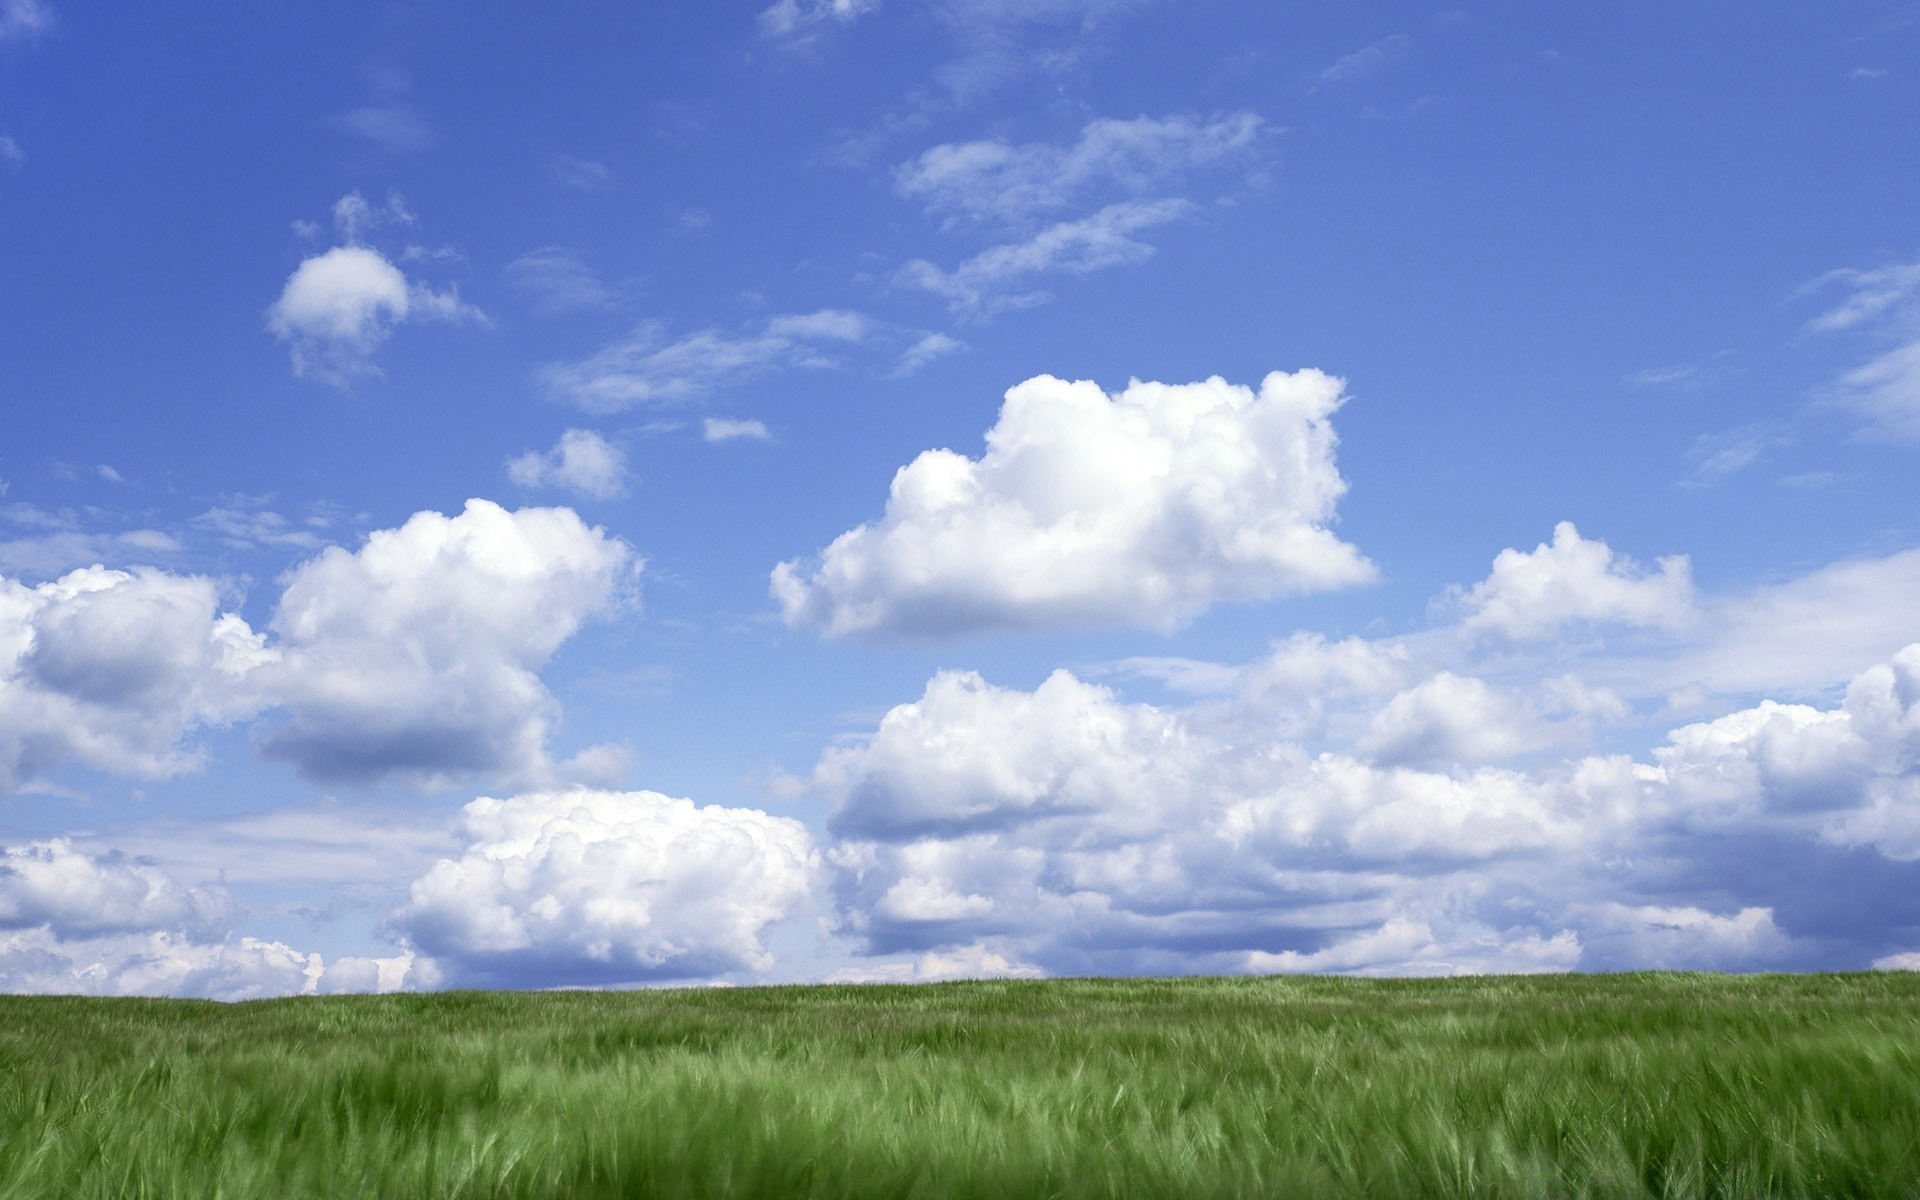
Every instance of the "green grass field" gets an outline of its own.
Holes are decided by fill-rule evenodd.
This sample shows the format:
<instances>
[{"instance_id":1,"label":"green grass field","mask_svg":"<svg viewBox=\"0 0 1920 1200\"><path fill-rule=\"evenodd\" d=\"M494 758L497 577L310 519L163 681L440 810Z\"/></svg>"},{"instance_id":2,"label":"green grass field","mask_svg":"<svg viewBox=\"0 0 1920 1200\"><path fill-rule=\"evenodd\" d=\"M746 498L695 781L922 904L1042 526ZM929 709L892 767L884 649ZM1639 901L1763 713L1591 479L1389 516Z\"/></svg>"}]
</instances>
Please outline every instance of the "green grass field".
<instances>
[{"instance_id":1,"label":"green grass field","mask_svg":"<svg viewBox=\"0 0 1920 1200\"><path fill-rule=\"evenodd\" d=\"M1302 978L984 982L945 985L319 998L247 1003L0 997L0 1197L982 1196L1920 1196L1920 975L1632 975L1397 981Z\"/></svg>"}]
</instances>

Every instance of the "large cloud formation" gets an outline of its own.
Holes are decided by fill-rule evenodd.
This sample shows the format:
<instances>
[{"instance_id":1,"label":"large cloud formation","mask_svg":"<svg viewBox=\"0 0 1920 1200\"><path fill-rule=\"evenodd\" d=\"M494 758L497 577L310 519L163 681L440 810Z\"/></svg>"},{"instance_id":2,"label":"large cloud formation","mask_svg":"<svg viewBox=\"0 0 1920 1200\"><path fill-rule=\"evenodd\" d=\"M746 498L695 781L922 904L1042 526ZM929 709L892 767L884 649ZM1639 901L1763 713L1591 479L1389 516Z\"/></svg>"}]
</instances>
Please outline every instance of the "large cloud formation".
<instances>
[{"instance_id":1,"label":"large cloud formation","mask_svg":"<svg viewBox=\"0 0 1920 1200\"><path fill-rule=\"evenodd\" d=\"M145 569L118 571L94 566L33 587L0 577L0 795L69 763L148 778L173 774L197 764L197 756L178 747L181 739L197 726L222 723L250 713L256 705L247 677L267 657L260 639L237 616L219 613L217 587L212 580Z\"/></svg>"},{"instance_id":2,"label":"large cloud formation","mask_svg":"<svg viewBox=\"0 0 1920 1200\"><path fill-rule=\"evenodd\" d=\"M1115 691L1059 670L1031 691L998 687L969 672L940 672L917 701L892 708L866 739L827 750L810 776L811 791L834 805L830 861L844 928L876 955L990 956L1008 970L1071 972L1334 970L1391 973L1658 966L1857 966L1901 960L1920 940L1920 643L1857 675L1836 708L1765 701L1671 731L1650 755L1550 753L1586 739L1585 721L1627 718L1621 701L1563 678L1502 685L1445 670L1400 647L1296 638L1213 684L1221 698L1180 710L1126 701Z\"/></svg>"},{"instance_id":3,"label":"large cloud formation","mask_svg":"<svg viewBox=\"0 0 1920 1200\"><path fill-rule=\"evenodd\" d=\"M395 925L452 982L478 986L611 984L698 977L736 970L763 971L773 964L759 937L768 926L790 915L808 898L819 863L809 832L798 822L749 809L704 806L651 792L618 793L577 789L474 801L464 809L468 849L457 859L444 859L412 886L409 903L395 916Z\"/></svg>"},{"instance_id":4,"label":"large cloud formation","mask_svg":"<svg viewBox=\"0 0 1920 1200\"><path fill-rule=\"evenodd\" d=\"M431 968L406 953L383 959L341 957L329 965L319 954L299 952L284 943L236 935L231 927L239 911L222 888L184 886L147 864L115 854L91 855L75 848L68 839L58 839L0 847L0 991L16 993L189 996L229 1000L324 991L372 991L433 984Z\"/></svg>"},{"instance_id":5,"label":"large cloud formation","mask_svg":"<svg viewBox=\"0 0 1920 1200\"><path fill-rule=\"evenodd\" d=\"M220 608L214 581L153 570L83 569L33 587L0 577L0 794L73 766L145 777L173 776L200 763L188 740L194 730L272 714L261 746L317 780L359 782L394 776L429 782L488 772L519 784L550 782L556 771L545 749L558 709L537 673L585 621L616 609L627 592L635 561L631 548L563 508L506 509L475 499L457 516L420 512L396 529L376 531L357 552L333 547L291 572L265 633Z\"/></svg>"},{"instance_id":6,"label":"large cloud formation","mask_svg":"<svg viewBox=\"0 0 1920 1200\"><path fill-rule=\"evenodd\" d=\"M772 590L788 623L836 636L855 634L932 635L1018 627L1123 625L1171 631L1218 602L1256 600L1365 582L1373 576L1372 564L1327 528L1345 484L1336 470L1331 416L1343 400L1342 381L1314 370L1267 375L1258 392L1214 378L1185 386L1135 382L1111 397L1094 384L1039 376L1011 389L979 460L944 449L924 452L894 476L884 516L840 535L814 562L786 561L773 571Z\"/></svg>"}]
</instances>

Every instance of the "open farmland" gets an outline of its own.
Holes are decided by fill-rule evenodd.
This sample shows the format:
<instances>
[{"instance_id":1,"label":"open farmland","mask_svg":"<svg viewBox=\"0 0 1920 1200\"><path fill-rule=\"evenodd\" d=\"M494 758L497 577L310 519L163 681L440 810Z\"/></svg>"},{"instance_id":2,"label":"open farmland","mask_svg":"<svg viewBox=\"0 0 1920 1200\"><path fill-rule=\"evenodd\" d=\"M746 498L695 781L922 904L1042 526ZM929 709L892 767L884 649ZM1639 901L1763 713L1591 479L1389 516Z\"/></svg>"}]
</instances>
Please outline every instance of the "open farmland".
<instances>
[{"instance_id":1,"label":"open farmland","mask_svg":"<svg viewBox=\"0 0 1920 1200\"><path fill-rule=\"evenodd\" d=\"M1137 979L610 992L486 993L292 999L249 1003L0 997L0 1197L861 1196L1918 1196L1920 1185L1920 975L1651 974L1381 981L1328 978Z\"/></svg>"}]
</instances>

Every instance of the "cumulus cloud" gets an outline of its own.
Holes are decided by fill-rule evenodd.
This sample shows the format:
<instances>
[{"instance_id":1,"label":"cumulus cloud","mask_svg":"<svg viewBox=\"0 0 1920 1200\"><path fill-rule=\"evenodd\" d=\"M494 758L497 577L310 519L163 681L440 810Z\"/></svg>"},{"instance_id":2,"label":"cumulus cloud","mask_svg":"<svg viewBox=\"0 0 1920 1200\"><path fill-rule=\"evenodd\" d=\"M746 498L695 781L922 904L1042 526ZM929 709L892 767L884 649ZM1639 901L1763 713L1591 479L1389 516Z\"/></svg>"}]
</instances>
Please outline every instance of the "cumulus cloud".
<instances>
[{"instance_id":1,"label":"cumulus cloud","mask_svg":"<svg viewBox=\"0 0 1920 1200\"><path fill-rule=\"evenodd\" d=\"M392 774L430 782L476 771L520 780L544 780L569 770L548 761L545 746L558 709L536 673L585 620L613 611L627 594L636 563L630 548L563 508L509 511L477 499L456 517L420 512L399 528L374 532L358 552L332 547L289 573L266 634L220 608L213 580L146 569L85 568L33 587L0 576L0 793L73 765L145 777L170 776L198 765L199 753L181 744L194 730L273 713L262 747L317 780L361 782Z\"/></svg>"},{"instance_id":2,"label":"cumulus cloud","mask_svg":"<svg viewBox=\"0 0 1920 1200\"><path fill-rule=\"evenodd\" d=\"M110 934L182 928L205 935L231 916L231 903L218 891L182 887L149 866L117 855L95 857L76 851L68 838L7 846L0 853L0 931L44 927L58 938L81 938Z\"/></svg>"},{"instance_id":3,"label":"cumulus cloud","mask_svg":"<svg viewBox=\"0 0 1920 1200\"><path fill-rule=\"evenodd\" d=\"M384 959L346 958L329 965L317 954L299 952L283 943L236 935L231 928L238 911L220 888L183 886L146 863L114 853L93 855L75 849L69 839L60 838L0 848L0 991L19 993L185 996L237 1000L329 990L373 991L432 985L430 970L416 970L410 953Z\"/></svg>"},{"instance_id":4,"label":"cumulus cloud","mask_svg":"<svg viewBox=\"0 0 1920 1200\"><path fill-rule=\"evenodd\" d=\"M430 781L486 771L534 781L552 773L544 748L558 709L536 673L584 621L613 610L634 560L630 549L565 508L508 510L476 498L457 516L420 512L396 529L376 531L358 552L333 547L291 572L272 618L274 660L260 668L261 681L286 718L260 742L265 752L322 781L361 781L395 773Z\"/></svg>"},{"instance_id":5,"label":"cumulus cloud","mask_svg":"<svg viewBox=\"0 0 1920 1200\"><path fill-rule=\"evenodd\" d=\"M251 714L258 706L246 679L266 655L260 638L235 615L220 613L215 582L143 568L129 572L90 566L32 588L0 576L0 794L69 764L151 778L174 774L198 764L199 758L177 744L194 728L227 723Z\"/></svg>"},{"instance_id":6,"label":"cumulus cloud","mask_svg":"<svg viewBox=\"0 0 1920 1200\"><path fill-rule=\"evenodd\" d=\"M578 362L548 366L540 375L549 392L594 413L616 412L644 404L685 403L721 387L780 367L825 368L839 365L831 351L865 341L873 325L864 315L843 310L821 310L813 313L776 316L765 322L758 331L739 335L707 330L669 340L658 323L643 324L633 334Z\"/></svg>"},{"instance_id":7,"label":"cumulus cloud","mask_svg":"<svg viewBox=\"0 0 1920 1200\"><path fill-rule=\"evenodd\" d=\"M1050 297L1042 290L1013 291L1015 285L1033 276L1051 272L1086 274L1117 266L1137 265L1154 255L1154 247L1134 236L1141 231L1186 217L1196 208L1183 198L1114 203L1085 218L1055 223L1024 239L995 246L945 270L925 259L912 260L900 270L899 281L943 297L954 313L978 317L1042 303Z\"/></svg>"},{"instance_id":8,"label":"cumulus cloud","mask_svg":"<svg viewBox=\"0 0 1920 1200\"><path fill-rule=\"evenodd\" d=\"M769 926L795 913L808 900L819 861L809 833L799 822L749 809L704 806L651 792L617 793L580 789L476 800L465 808L466 849L459 858L442 860L412 886L408 903L394 918L395 925L452 983L483 986L627 983L769 969L773 960L759 939Z\"/></svg>"},{"instance_id":9,"label":"cumulus cloud","mask_svg":"<svg viewBox=\"0 0 1920 1200\"><path fill-rule=\"evenodd\" d=\"M1392 973L1685 966L1747 969L1810 961L1857 967L1909 951L1920 910L1905 901L1834 909L1832 889L1847 879L1890 896L1912 894L1920 841L1920 643L1857 675L1836 709L1766 701L1672 731L1649 755L1540 756L1545 713L1610 710L1617 703L1571 679L1542 680L1530 699L1436 667L1399 647L1295 637L1227 678L1205 675L1207 699L1182 710L1135 702L1060 670L1031 691L996 686L969 672L940 672L916 701L891 708L867 737L827 749L804 786L832 806L830 862L844 930L862 939L881 977L911 977L904 955L950 954L973 946L1049 972L1242 970Z\"/></svg>"},{"instance_id":10,"label":"cumulus cloud","mask_svg":"<svg viewBox=\"0 0 1920 1200\"><path fill-rule=\"evenodd\" d=\"M1073 207L1095 196L1152 192L1198 169L1244 161L1260 144L1267 127L1254 113L1239 112L1206 118L1189 115L1093 120L1071 144L1031 143L1017 145L998 139L936 145L894 170L894 180L900 193L951 219L1016 221Z\"/></svg>"},{"instance_id":11,"label":"cumulus cloud","mask_svg":"<svg viewBox=\"0 0 1920 1200\"><path fill-rule=\"evenodd\" d=\"M613 499L625 493L627 475L626 456L621 449L596 432L569 428L564 432L550 451L530 451L508 461L508 476L514 483L527 488L561 487L595 499Z\"/></svg>"},{"instance_id":12,"label":"cumulus cloud","mask_svg":"<svg viewBox=\"0 0 1920 1200\"><path fill-rule=\"evenodd\" d=\"M1628 559L1617 559L1607 543L1583 539L1570 521L1557 523L1552 543L1538 545L1532 552L1504 549L1495 559L1490 576L1460 597L1466 612L1465 627L1520 639L1544 638L1575 622L1615 622L1634 626L1675 627L1692 617L1694 597L1689 561L1684 555L1659 558L1656 572L1644 572Z\"/></svg>"},{"instance_id":13,"label":"cumulus cloud","mask_svg":"<svg viewBox=\"0 0 1920 1200\"><path fill-rule=\"evenodd\" d=\"M1268 375L1257 392L1216 378L1186 386L1136 382L1111 397L1094 384L1039 376L1011 389L979 460L943 449L923 453L894 476L884 516L841 535L813 561L791 560L775 568L771 587L788 623L828 633L932 635L1005 627L1124 625L1173 630L1217 602L1265 599L1365 582L1374 568L1327 528L1345 484L1334 467L1331 416L1343 399L1341 381L1314 370Z\"/></svg>"},{"instance_id":14,"label":"cumulus cloud","mask_svg":"<svg viewBox=\"0 0 1920 1200\"><path fill-rule=\"evenodd\" d=\"M289 345L295 375L342 385L359 376L379 373L371 357L400 323L420 320L484 324L485 314L461 300L455 287L439 290L409 278L383 252L362 241L370 227L382 218L410 223L412 218L396 200L383 210L373 210L356 192L336 203L335 215L344 243L301 261L268 313L267 329Z\"/></svg>"}]
</instances>

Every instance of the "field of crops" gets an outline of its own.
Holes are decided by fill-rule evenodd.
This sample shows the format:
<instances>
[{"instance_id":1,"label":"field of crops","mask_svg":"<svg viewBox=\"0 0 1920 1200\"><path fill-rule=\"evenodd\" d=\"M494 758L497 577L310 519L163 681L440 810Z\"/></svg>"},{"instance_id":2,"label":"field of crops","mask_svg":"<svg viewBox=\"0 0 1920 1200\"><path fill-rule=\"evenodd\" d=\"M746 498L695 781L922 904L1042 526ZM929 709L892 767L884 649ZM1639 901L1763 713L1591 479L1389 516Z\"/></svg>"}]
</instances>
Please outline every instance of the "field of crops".
<instances>
[{"instance_id":1,"label":"field of crops","mask_svg":"<svg viewBox=\"0 0 1920 1200\"><path fill-rule=\"evenodd\" d=\"M984 982L937 985L317 998L225 1005L198 1002L0 997L0 1197L980 1196L1920 1196L1920 975L1832 976L1615 975L1416 981L1286 978Z\"/></svg>"}]
</instances>

